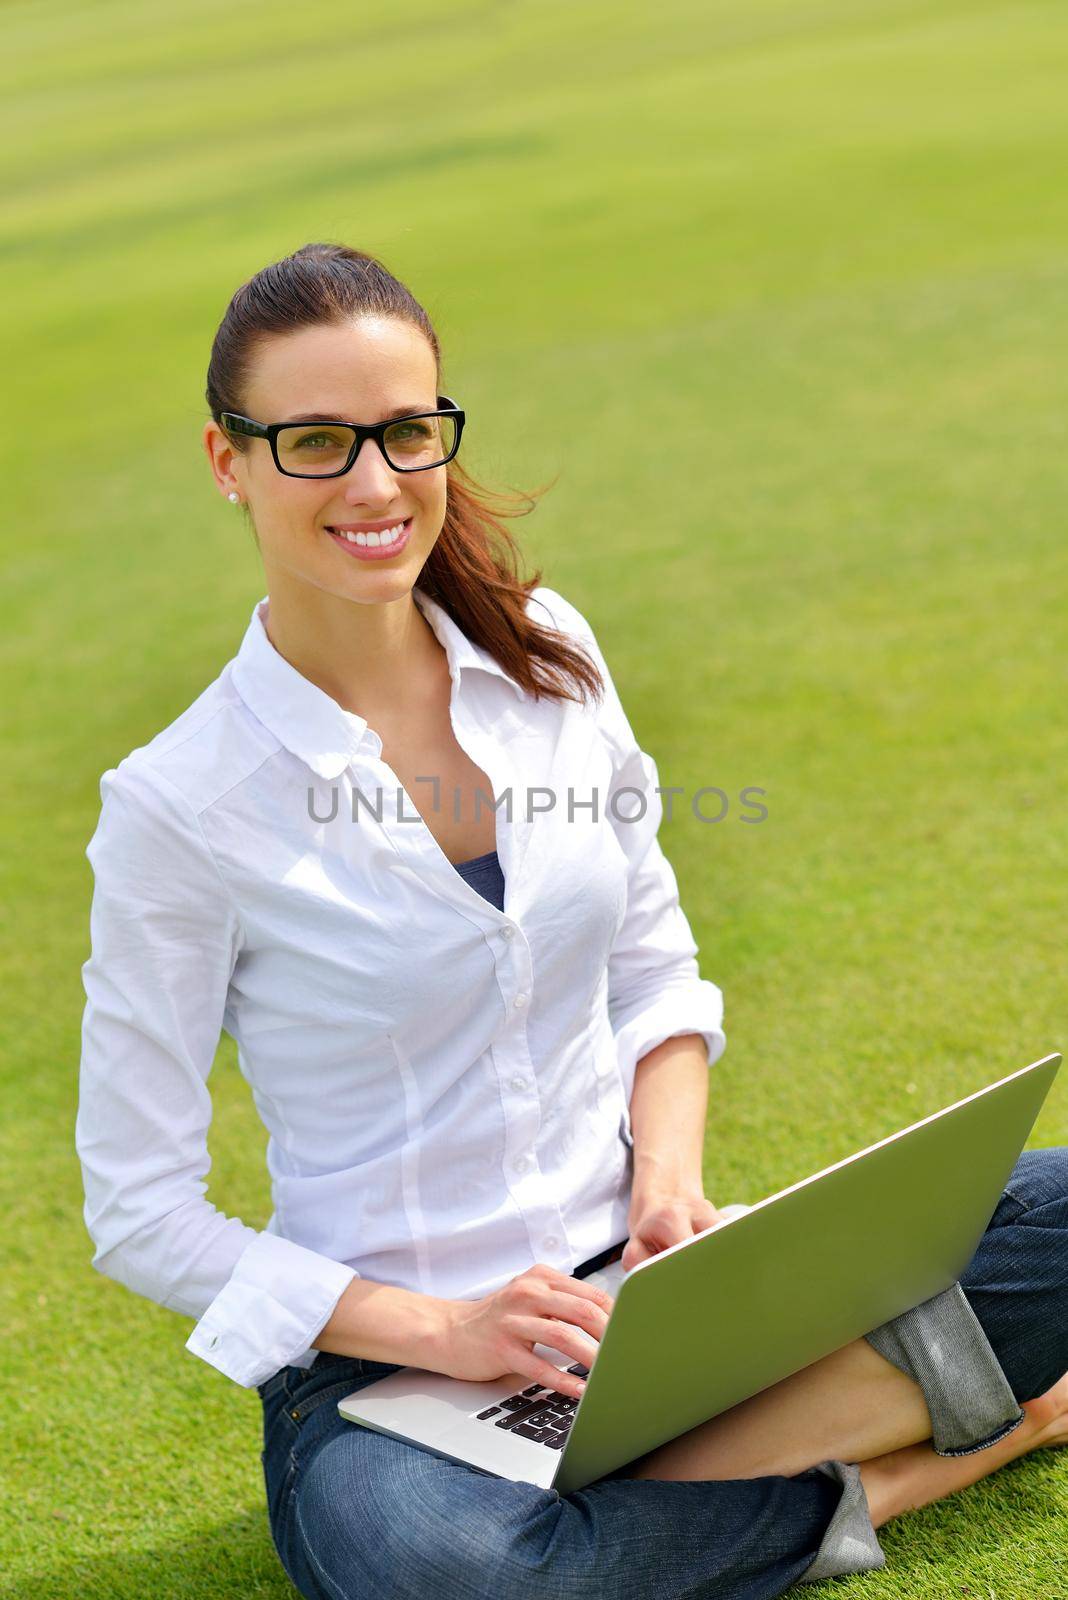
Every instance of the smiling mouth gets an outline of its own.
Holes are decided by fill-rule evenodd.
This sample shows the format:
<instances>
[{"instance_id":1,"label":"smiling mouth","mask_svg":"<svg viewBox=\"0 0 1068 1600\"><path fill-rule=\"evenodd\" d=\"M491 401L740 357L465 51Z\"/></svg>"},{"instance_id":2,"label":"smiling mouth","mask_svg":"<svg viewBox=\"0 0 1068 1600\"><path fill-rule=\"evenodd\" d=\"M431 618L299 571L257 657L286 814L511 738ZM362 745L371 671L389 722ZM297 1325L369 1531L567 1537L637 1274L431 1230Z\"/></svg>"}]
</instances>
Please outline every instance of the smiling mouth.
<instances>
[{"instance_id":1,"label":"smiling mouth","mask_svg":"<svg viewBox=\"0 0 1068 1600\"><path fill-rule=\"evenodd\" d=\"M407 518L380 532L347 532L331 526L327 530L336 537L364 548L385 548L397 542L405 530L410 527L411 518Z\"/></svg>"}]
</instances>

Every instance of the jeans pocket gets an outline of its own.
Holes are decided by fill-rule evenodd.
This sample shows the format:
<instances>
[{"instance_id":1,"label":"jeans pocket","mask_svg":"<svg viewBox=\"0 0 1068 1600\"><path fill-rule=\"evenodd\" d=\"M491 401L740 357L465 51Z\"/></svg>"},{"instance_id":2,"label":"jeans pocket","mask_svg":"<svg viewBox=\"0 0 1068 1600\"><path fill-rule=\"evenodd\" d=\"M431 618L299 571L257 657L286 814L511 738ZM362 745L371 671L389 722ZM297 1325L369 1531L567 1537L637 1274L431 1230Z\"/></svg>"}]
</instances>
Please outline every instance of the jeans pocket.
<instances>
[{"instance_id":1,"label":"jeans pocket","mask_svg":"<svg viewBox=\"0 0 1068 1600\"><path fill-rule=\"evenodd\" d=\"M360 1375L354 1375L320 1388L304 1398L296 1400L289 1408L289 1416L302 1430L306 1423L322 1406L332 1401L336 1402L346 1395L363 1386Z\"/></svg>"},{"instance_id":2,"label":"jeans pocket","mask_svg":"<svg viewBox=\"0 0 1068 1600\"><path fill-rule=\"evenodd\" d=\"M354 1426L337 1411L337 1403L346 1396L393 1372L400 1370L398 1366L353 1360L347 1374L338 1378L329 1368L325 1374L326 1380L311 1384L295 1388L287 1404L287 1416L295 1428L290 1450L291 1460L302 1462L308 1451L317 1447L331 1431L347 1426Z\"/></svg>"}]
</instances>

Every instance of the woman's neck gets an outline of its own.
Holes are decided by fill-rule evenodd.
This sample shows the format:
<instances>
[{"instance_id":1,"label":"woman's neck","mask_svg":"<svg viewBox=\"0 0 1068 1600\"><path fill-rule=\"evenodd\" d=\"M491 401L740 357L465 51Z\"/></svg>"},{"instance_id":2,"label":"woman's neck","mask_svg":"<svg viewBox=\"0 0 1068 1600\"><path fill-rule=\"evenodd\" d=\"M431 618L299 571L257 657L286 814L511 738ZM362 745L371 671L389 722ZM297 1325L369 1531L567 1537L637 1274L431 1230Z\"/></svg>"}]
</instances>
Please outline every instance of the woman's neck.
<instances>
[{"instance_id":1,"label":"woman's neck","mask_svg":"<svg viewBox=\"0 0 1068 1600\"><path fill-rule=\"evenodd\" d=\"M342 708L366 719L377 730L379 722L395 723L436 697L449 673L446 654L411 593L392 601L361 603L316 591L313 597L294 597L285 586L270 592L264 627L273 646L298 672L337 701Z\"/></svg>"}]
</instances>

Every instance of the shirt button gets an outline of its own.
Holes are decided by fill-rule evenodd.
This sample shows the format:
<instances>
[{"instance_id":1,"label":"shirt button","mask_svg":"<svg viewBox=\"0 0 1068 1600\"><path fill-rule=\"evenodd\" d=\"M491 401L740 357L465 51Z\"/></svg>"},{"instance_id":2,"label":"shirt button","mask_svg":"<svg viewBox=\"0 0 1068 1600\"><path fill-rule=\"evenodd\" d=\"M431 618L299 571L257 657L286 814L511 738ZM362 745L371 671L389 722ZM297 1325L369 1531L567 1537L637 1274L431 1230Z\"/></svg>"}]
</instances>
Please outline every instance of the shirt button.
<instances>
[{"instance_id":1,"label":"shirt button","mask_svg":"<svg viewBox=\"0 0 1068 1600\"><path fill-rule=\"evenodd\" d=\"M519 1155L515 1161L515 1166L518 1171L526 1171L531 1164L530 1158L525 1155Z\"/></svg>"},{"instance_id":2,"label":"shirt button","mask_svg":"<svg viewBox=\"0 0 1068 1600\"><path fill-rule=\"evenodd\" d=\"M524 1091L527 1087L527 1080L521 1077L516 1077L511 1080L511 1087L517 1091Z\"/></svg>"},{"instance_id":3,"label":"shirt button","mask_svg":"<svg viewBox=\"0 0 1068 1600\"><path fill-rule=\"evenodd\" d=\"M501 935L504 939L508 940L512 939L515 933L515 929L511 924L503 926L501 930Z\"/></svg>"},{"instance_id":4,"label":"shirt button","mask_svg":"<svg viewBox=\"0 0 1068 1600\"><path fill-rule=\"evenodd\" d=\"M549 1235L544 1238L543 1243L544 1247L550 1249L554 1248L559 1242L556 1236Z\"/></svg>"},{"instance_id":5,"label":"shirt button","mask_svg":"<svg viewBox=\"0 0 1068 1600\"><path fill-rule=\"evenodd\" d=\"M513 1004L516 1009L522 1009L527 1003L529 996L525 993L518 993L514 999Z\"/></svg>"}]
</instances>

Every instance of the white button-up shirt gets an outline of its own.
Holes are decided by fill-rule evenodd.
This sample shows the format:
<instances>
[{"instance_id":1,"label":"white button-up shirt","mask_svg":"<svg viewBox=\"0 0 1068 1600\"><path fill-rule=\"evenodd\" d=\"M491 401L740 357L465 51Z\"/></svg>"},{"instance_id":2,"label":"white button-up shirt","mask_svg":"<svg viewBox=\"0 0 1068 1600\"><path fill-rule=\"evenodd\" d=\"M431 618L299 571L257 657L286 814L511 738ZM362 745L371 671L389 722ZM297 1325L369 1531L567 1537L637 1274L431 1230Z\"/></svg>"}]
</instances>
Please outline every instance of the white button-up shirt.
<instances>
[{"instance_id":1,"label":"white button-up shirt","mask_svg":"<svg viewBox=\"0 0 1068 1600\"><path fill-rule=\"evenodd\" d=\"M589 624L559 593L542 585L528 599L532 617L583 642L606 680L603 703L533 699L420 588L413 595L448 656L455 737L491 782L506 900L500 912L458 874L383 758L381 736L288 664L266 635L267 598L257 603L237 656L173 724L101 776L101 817L86 852L94 872L76 1137L97 1270L196 1321L186 1347L247 1388L317 1355L312 1343L354 1276L449 1299L481 1299L539 1260L565 1272L626 1236L632 1172L629 1104L637 1060L670 1035L701 1033L711 1064L724 1047L721 990L698 974L696 947L657 834L662 813L655 762L638 747ZM231 1035L266 1131L273 1213L262 1232L220 1211L205 1198L211 1104L207 1084L222 1029Z\"/></svg>"}]
</instances>

